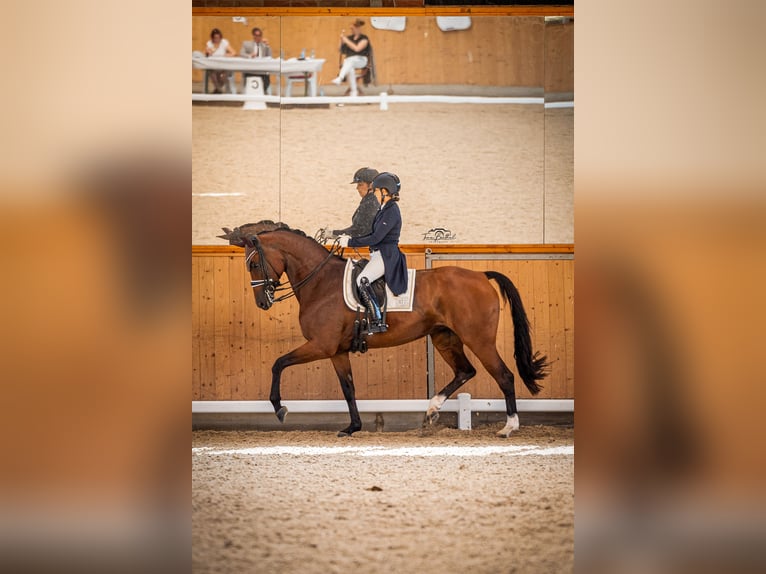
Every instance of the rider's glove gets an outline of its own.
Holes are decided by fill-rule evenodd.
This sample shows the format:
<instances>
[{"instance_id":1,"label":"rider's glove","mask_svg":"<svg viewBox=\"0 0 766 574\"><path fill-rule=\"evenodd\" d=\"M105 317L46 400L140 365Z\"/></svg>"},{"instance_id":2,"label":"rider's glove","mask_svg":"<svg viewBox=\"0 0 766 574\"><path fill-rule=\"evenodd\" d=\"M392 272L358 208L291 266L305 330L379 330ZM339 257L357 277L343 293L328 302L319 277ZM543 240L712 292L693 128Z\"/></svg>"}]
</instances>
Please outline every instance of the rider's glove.
<instances>
[{"instance_id":1,"label":"rider's glove","mask_svg":"<svg viewBox=\"0 0 766 574\"><path fill-rule=\"evenodd\" d=\"M351 237L347 235L340 235L338 239L339 239L339 246L342 247L348 247L348 243Z\"/></svg>"}]
</instances>

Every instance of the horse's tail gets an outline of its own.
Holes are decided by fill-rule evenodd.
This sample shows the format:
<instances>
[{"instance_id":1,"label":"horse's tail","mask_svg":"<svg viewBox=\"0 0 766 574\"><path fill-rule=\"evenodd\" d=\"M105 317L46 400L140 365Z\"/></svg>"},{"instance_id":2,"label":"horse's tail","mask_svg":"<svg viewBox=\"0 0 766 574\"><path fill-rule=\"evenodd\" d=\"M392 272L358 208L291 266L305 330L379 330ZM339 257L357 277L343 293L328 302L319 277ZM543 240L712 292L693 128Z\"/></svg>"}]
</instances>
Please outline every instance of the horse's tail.
<instances>
[{"instance_id":1,"label":"horse's tail","mask_svg":"<svg viewBox=\"0 0 766 574\"><path fill-rule=\"evenodd\" d=\"M514 329L514 354L519 374L526 386L532 394L537 394L542 389L536 382L547 376L549 367L547 356L537 352L533 354L528 319L518 290L508 277L500 273L492 271L485 271L484 274L490 279L494 279L500 287L500 291L505 302L511 301L511 311Z\"/></svg>"}]
</instances>

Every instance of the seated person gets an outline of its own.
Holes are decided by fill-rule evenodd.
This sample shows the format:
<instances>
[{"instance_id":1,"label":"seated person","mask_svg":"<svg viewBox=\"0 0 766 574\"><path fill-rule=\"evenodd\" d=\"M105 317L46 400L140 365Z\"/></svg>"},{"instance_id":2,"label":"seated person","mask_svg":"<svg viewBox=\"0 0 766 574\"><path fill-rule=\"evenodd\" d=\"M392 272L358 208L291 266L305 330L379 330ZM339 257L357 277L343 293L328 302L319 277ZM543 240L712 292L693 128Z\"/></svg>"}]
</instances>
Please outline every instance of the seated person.
<instances>
[{"instance_id":1,"label":"seated person","mask_svg":"<svg viewBox=\"0 0 766 574\"><path fill-rule=\"evenodd\" d=\"M361 33L361 28L364 24L363 20L357 18L351 26L351 34L347 37L344 30L341 31L341 52L345 57L338 76L334 79L330 81L339 86L347 76L350 88L350 95L353 97L358 95L358 91L355 70L366 68L368 64L371 50L371 45L367 36Z\"/></svg>"},{"instance_id":2,"label":"seated person","mask_svg":"<svg viewBox=\"0 0 766 574\"><path fill-rule=\"evenodd\" d=\"M221 31L215 27L210 34L210 39L206 45L205 55L217 57L222 56L234 56L235 52L231 47L229 41L224 38ZM229 76L229 72L221 70L212 70L210 73L213 79L214 87L214 93L223 93L225 87Z\"/></svg>"},{"instance_id":3,"label":"seated person","mask_svg":"<svg viewBox=\"0 0 766 574\"><path fill-rule=\"evenodd\" d=\"M268 40L264 38L262 30L258 27L254 27L251 32L253 37L253 41L244 41L239 56L251 58L271 57L271 49ZM264 75L249 73L243 73L243 78L254 76L261 77L265 94L270 85L270 77L268 74Z\"/></svg>"}]
</instances>

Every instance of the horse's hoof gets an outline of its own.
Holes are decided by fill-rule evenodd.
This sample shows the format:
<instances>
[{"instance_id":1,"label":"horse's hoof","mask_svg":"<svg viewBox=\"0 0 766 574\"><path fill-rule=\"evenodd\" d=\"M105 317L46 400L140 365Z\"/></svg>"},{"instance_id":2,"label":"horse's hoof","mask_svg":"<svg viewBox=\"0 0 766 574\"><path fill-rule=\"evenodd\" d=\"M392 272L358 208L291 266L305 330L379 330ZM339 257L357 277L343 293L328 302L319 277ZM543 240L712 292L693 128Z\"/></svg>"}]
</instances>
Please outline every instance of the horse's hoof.
<instances>
[{"instance_id":1,"label":"horse's hoof","mask_svg":"<svg viewBox=\"0 0 766 574\"><path fill-rule=\"evenodd\" d=\"M501 430L496 433L496 437L497 436L501 438L509 438L511 435L512 431Z\"/></svg>"},{"instance_id":2,"label":"horse's hoof","mask_svg":"<svg viewBox=\"0 0 766 574\"><path fill-rule=\"evenodd\" d=\"M434 410L433 412L427 413L426 413L424 421L427 425L431 425L435 424L438 420L440 415L438 410Z\"/></svg>"},{"instance_id":3,"label":"horse's hoof","mask_svg":"<svg viewBox=\"0 0 766 574\"><path fill-rule=\"evenodd\" d=\"M280 422L284 423L284 420L288 410L285 406L282 406L276 413L276 415Z\"/></svg>"},{"instance_id":4,"label":"horse's hoof","mask_svg":"<svg viewBox=\"0 0 766 574\"><path fill-rule=\"evenodd\" d=\"M348 437L352 436L353 433L361 429L350 427L348 427L338 432L337 436L340 437Z\"/></svg>"}]
</instances>

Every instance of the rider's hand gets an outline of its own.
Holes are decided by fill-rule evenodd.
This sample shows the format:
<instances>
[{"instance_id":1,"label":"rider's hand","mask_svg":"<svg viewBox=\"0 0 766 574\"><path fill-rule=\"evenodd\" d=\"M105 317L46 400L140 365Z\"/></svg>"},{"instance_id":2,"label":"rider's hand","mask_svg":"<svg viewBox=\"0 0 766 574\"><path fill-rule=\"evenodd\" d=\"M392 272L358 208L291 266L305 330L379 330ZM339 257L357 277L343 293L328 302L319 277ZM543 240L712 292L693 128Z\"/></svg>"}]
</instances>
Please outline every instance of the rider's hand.
<instances>
[{"instance_id":1,"label":"rider's hand","mask_svg":"<svg viewBox=\"0 0 766 574\"><path fill-rule=\"evenodd\" d=\"M338 239L339 241L339 246L342 247L348 247L348 243L351 237L347 235L340 235Z\"/></svg>"}]
</instances>

